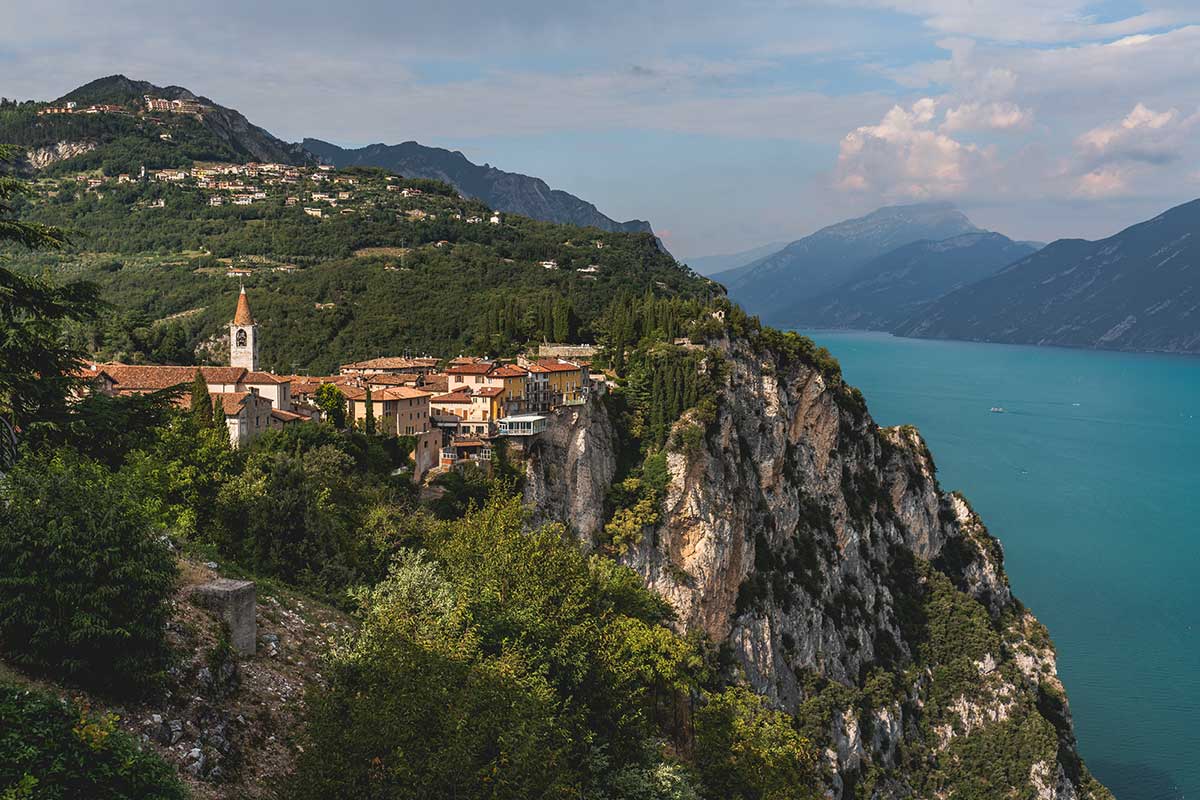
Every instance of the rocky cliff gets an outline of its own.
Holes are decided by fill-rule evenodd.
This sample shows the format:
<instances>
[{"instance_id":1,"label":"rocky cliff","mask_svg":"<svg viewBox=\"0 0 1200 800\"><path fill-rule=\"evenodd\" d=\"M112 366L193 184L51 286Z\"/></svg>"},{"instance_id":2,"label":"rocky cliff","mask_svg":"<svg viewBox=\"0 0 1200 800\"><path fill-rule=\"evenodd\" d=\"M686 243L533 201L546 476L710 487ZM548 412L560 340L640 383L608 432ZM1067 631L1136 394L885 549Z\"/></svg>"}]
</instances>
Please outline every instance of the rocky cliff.
<instances>
[{"instance_id":1,"label":"rocky cliff","mask_svg":"<svg viewBox=\"0 0 1200 800\"><path fill-rule=\"evenodd\" d=\"M722 649L731 679L743 680L796 716L801 728L823 749L830 793L836 797L1108 797L1079 760L1066 696L1056 674L1054 651L1045 630L1010 594L1001 547L962 497L939 488L933 460L915 428L878 429L857 392L843 384L836 367L803 348L725 337L710 342L710 365L720 383L717 420L707 425L702 446L669 452L670 481L659 519L622 558L675 607L680 629L702 632ZM587 545L602 543L603 521L596 516L615 470L615 435L602 403L594 399L586 410L553 419L549 433L529 451L526 495L541 519L565 520ZM679 426L699 424L685 415Z\"/></svg>"}]
</instances>

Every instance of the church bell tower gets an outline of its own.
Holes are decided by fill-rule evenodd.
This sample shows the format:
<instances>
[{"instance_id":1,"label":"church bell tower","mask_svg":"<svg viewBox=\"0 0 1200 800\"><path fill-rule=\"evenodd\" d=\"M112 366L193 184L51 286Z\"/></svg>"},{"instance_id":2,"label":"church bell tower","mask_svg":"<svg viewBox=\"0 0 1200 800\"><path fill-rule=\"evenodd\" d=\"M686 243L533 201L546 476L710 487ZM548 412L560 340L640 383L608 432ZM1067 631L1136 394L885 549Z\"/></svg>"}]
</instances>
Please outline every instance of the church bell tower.
<instances>
[{"instance_id":1,"label":"church bell tower","mask_svg":"<svg viewBox=\"0 0 1200 800\"><path fill-rule=\"evenodd\" d=\"M246 292L243 285L239 296L234 317L230 325L230 366L242 367L250 371L258 371L258 351L257 326L251 314Z\"/></svg>"}]
</instances>

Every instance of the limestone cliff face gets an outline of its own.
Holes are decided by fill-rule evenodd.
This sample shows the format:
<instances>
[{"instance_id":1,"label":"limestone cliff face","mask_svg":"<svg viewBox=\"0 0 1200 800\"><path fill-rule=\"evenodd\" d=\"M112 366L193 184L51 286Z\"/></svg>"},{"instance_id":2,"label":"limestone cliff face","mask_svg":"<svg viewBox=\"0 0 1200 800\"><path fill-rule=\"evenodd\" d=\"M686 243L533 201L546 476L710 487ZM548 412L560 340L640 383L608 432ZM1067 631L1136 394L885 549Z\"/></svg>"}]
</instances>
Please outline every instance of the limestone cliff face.
<instances>
[{"instance_id":1,"label":"limestone cliff face","mask_svg":"<svg viewBox=\"0 0 1200 800\"><path fill-rule=\"evenodd\" d=\"M61 141L51 145L33 148L26 151L25 156L25 162L30 170L41 170L55 163L84 154L94 149L97 145L93 142L82 141L78 142Z\"/></svg>"},{"instance_id":2,"label":"limestone cliff face","mask_svg":"<svg viewBox=\"0 0 1200 800\"><path fill-rule=\"evenodd\" d=\"M1060 799L1108 795L1079 761L1068 707L1045 630L1010 594L1001 548L963 498L939 489L932 459L920 435L911 427L879 429L856 394L829 368L736 338L712 342L723 359L718 413L700 448L669 453L670 482L660 520L623 559L675 607L681 629L700 630L730 653L738 677L795 715L824 750L832 797L954 796L980 773L1027 796ZM599 510L615 470L612 422L595 401L573 418L560 417L530 455L526 496L542 520L566 520L588 546L603 532Z\"/></svg>"}]
</instances>

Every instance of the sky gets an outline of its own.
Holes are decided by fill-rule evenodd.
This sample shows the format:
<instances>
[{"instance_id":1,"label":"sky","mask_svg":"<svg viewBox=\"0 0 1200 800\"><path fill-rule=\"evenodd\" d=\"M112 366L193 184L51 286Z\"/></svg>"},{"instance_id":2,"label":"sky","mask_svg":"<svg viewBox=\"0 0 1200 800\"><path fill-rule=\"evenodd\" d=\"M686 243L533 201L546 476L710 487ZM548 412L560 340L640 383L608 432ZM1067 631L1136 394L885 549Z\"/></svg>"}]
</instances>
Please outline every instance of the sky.
<instances>
[{"instance_id":1,"label":"sky","mask_svg":"<svg viewBox=\"0 0 1200 800\"><path fill-rule=\"evenodd\" d=\"M408 141L460 150L473 161L535 176L592 202L615 219L648 219L678 257L729 253L799 236L882 205L930 200L953 201L978 224L1020 239L1099 238L1200 195L1200 6L1197 0L709 0L576 2L449 0L416 3L405 0L148 2L144 0L39 0L38 4L0 0L0 96L51 100L96 77L118 73L160 85L179 84L238 111L289 142L311 135L345 146Z\"/></svg>"}]
</instances>

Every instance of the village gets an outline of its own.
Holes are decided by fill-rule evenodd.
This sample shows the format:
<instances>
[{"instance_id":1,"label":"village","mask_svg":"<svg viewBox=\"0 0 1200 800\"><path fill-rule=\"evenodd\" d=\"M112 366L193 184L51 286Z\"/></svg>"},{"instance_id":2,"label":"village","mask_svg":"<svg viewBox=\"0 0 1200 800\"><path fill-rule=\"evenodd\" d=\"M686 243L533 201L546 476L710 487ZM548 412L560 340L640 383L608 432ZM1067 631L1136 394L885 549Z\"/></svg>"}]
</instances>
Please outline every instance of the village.
<instances>
[{"instance_id":1,"label":"village","mask_svg":"<svg viewBox=\"0 0 1200 800\"><path fill-rule=\"evenodd\" d=\"M520 356L510 364L466 355L444 361L434 357L378 357L342 365L335 376L279 375L259 368L260 327L253 317L247 293L242 287L229 329L229 366L181 366L92 363L81 373L94 390L112 396L129 396L189 385L198 373L203 378L217 414L222 415L232 447L243 447L270 429L322 421L327 415L316 400L323 386L333 386L345 401L346 425L386 437L412 437L412 477L416 483L438 473L470 463L489 469L495 441L503 439L521 450L545 431L550 417L607 390L605 379L589 372L593 347L586 345L543 345L535 358ZM190 399L182 396L178 402L187 405Z\"/></svg>"}]
</instances>

